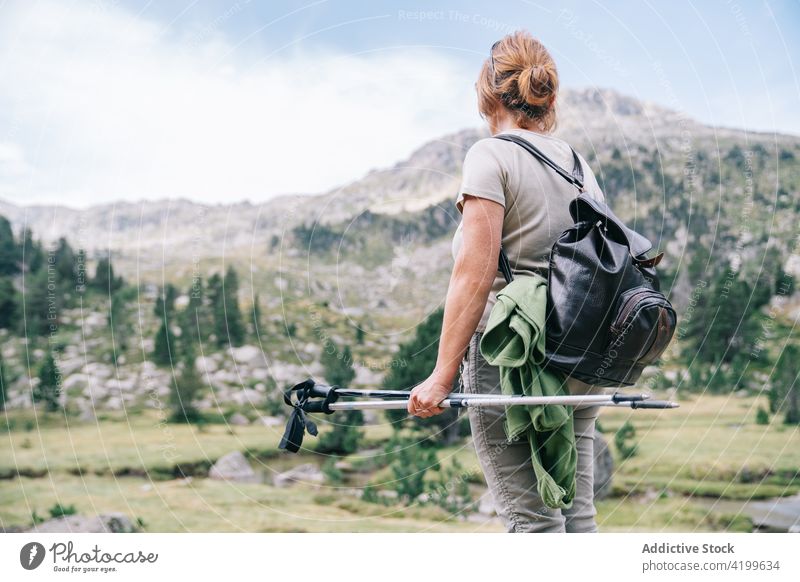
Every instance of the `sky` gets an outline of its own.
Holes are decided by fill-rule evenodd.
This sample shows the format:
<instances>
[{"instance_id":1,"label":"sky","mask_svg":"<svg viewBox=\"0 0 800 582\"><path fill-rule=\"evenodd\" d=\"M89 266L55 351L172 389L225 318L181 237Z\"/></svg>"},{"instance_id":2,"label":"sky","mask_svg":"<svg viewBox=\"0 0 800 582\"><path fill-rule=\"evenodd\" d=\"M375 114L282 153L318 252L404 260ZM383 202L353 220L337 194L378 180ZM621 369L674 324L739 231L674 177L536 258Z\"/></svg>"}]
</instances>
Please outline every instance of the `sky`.
<instances>
[{"instance_id":1,"label":"sky","mask_svg":"<svg viewBox=\"0 0 800 582\"><path fill-rule=\"evenodd\" d=\"M80 207L109 202L178 197L209 203L262 202L282 193L318 193L358 178L372 169L390 166L427 141L480 123L474 92L475 77L493 42L516 29L526 29L543 41L555 58L563 87L602 87L677 109L707 124L800 135L800 1L597 1L533 2L525 0L465 1L246 1L162 0L0 1L0 198L19 204L54 203Z\"/></svg>"}]
</instances>

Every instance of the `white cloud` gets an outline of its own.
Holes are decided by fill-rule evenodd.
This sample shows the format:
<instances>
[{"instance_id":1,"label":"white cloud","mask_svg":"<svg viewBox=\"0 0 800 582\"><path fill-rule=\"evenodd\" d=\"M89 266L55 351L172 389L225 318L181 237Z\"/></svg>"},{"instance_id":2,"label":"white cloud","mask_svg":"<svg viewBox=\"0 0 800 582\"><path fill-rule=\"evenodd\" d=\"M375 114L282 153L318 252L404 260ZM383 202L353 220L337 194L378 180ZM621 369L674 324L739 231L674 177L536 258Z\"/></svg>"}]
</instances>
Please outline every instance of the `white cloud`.
<instances>
[{"instance_id":1,"label":"white cloud","mask_svg":"<svg viewBox=\"0 0 800 582\"><path fill-rule=\"evenodd\" d=\"M0 196L19 202L59 202L78 205L114 200L181 196L204 201L263 200L279 193L320 191L358 177L372 168L393 164L426 140L479 121L474 110L473 71L465 70L459 61L423 49L387 49L354 56L308 49L302 42L272 55L258 54L216 34L197 36L164 35L159 24L136 18L121 9L70 8L64 3L22 3L6 8L0 22L0 77L5 80L0 91L0 141L7 149L0 152Z\"/></svg>"}]
</instances>

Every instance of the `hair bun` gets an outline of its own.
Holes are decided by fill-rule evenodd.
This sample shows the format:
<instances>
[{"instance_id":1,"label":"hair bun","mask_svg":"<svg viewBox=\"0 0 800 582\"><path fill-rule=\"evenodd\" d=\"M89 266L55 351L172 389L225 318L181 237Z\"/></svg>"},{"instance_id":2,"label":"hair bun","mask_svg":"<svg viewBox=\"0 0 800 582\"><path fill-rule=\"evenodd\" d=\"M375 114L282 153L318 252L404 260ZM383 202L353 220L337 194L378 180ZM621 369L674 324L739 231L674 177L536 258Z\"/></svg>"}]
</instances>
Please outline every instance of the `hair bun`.
<instances>
[{"instance_id":1,"label":"hair bun","mask_svg":"<svg viewBox=\"0 0 800 582\"><path fill-rule=\"evenodd\" d=\"M519 95L527 104L533 107L544 107L550 104L550 101L556 90L551 68L541 64L536 64L525 68L520 72L517 81Z\"/></svg>"},{"instance_id":2,"label":"hair bun","mask_svg":"<svg viewBox=\"0 0 800 582\"><path fill-rule=\"evenodd\" d=\"M493 45L482 67L476 87L478 92L478 100L479 110L484 117L493 116L499 107L504 107L513 117L518 126L527 129L534 127L543 132L551 132L556 124L556 106L555 101L559 88L559 79L556 65L550 54L541 42L525 31L517 31L504 37Z\"/></svg>"}]
</instances>

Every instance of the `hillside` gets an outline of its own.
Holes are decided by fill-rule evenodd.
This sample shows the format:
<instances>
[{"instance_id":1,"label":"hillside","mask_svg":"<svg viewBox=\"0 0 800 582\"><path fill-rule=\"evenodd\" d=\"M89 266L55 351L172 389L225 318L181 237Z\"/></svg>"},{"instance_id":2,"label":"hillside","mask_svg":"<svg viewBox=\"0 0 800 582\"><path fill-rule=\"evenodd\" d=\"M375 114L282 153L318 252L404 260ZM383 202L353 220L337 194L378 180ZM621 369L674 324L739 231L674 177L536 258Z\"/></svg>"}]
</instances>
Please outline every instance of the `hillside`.
<instances>
[{"instance_id":1,"label":"hillside","mask_svg":"<svg viewBox=\"0 0 800 582\"><path fill-rule=\"evenodd\" d=\"M300 341L266 338L276 360L287 358L300 362L312 355L322 333L309 314L317 313L345 339L359 327L367 333L363 357L372 362L387 362L399 342L443 301L450 267L450 238L459 218L452 204L465 151L485 132L468 129L425 144L395 166L374 171L350 183L319 195L285 196L259 204L245 202L207 206L181 199L100 205L83 210L52 206L27 206L0 201L0 213L10 218L16 232L25 224L46 243L64 235L75 248L85 248L91 260L110 252L116 269L130 281L153 288L170 281L185 290L195 276L221 271L234 264L242 274L240 300L247 306L258 291L266 314L276 329L296 324ZM800 137L762 134L704 126L672 110L609 90L565 91L561 98L558 134L583 153L593 168L615 212L668 253L661 266L663 285L679 308L684 309L694 290L730 268L755 287L761 282L776 295L780 277L800 274L796 245L800 210ZM780 297L772 303L787 322L796 318L800 311L795 298Z\"/></svg>"}]
</instances>

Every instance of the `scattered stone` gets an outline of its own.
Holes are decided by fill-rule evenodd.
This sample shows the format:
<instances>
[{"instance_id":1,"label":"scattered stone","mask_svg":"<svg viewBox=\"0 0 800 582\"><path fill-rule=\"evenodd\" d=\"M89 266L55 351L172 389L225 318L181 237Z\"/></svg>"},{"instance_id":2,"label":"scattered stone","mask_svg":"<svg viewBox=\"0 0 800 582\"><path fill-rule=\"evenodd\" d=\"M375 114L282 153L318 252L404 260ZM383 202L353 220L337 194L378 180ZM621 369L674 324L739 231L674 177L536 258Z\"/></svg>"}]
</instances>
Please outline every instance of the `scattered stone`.
<instances>
[{"instance_id":1,"label":"scattered stone","mask_svg":"<svg viewBox=\"0 0 800 582\"><path fill-rule=\"evenodd\" d=\"M237 412L231 415L228 420L229 424L237 426L245 426L251 424L247 417L242 414Z\"/></svg>"},{"instance_id":2,"label":"scattered stone","mask_svg":"<svg viewBox=\"0 0 800 582\"><path fill-rule=\"evenodd\" d=\"M289 486L295 483L311 484L318 485L324 482L324 475L320 469L314 464L309 463L296 466L290 470L274 476L273 482L276 487L284 487Z\"/></svg>"},{"instance_id":3,"label":"scattered stone","mask_svg":"<svg viewBox=\"0 0 800 582\"><path fill-rule=\"evenodd\" d=\"M251 483L258 482L258 477L243 454L239 451L233 451L220 458L210 469L209 474L209 479Z\"/></svg>"},{"instance_id":4,"label":"scattered stone","mask_svg":"<svg viewBox=\"0 0 800 582\"><path fill-rule=\"evenodd\" d=\"M275 416L261 416L252 423L254 424L258 424L269 427L282 426L285 424L285 419Z\"/></svg>"},{"instance_id":5,"label":"scattered stone","mask_svg":"<svg viewBox=\"0 0 800 582\"><path fill-rule=\"evenodd\" d=\"M257 390L245 388L237 391L233 393L233 401L242 406L247 405L256 407L261 406L264 402L264 394L258 392Z\"/></svg>"},{"instance_id":6,"label":"scattered stone","mask_svg":"<svg viewBox=\"0 0 800 582\"><path fill-rule=\"evenodd\" d=\"M265 358L261 350L255 346L246 345L236 348L231 348L231 354L233 358L237 363L242 364L264 365Z\"/></svg>"},{"instance_id":7,"label":"scattered stone","mask_svg":"<svg viewBox=\"0 0 800 582\"><path fill-rule=\"evenodd\" d=\"M238 376L234 373L227 370L222 369L210 374L213 382L215 385L222 384L238 384L239 380Z\"/></svg>"},{"instance_id":8,"label":"scattered stone","mask_svg":"<svg viewBox=\"0 0 800 582\"><path fill-rule=\"evenodd\" d=\"M477 507L477 511L481 514L490 517L497 515L496 510L496 504L493 496L490 491L488 491L480 497Z\"/></svg>"},{"instance_id":9,"label":"scattered stone","mask_svg":"<svg viewBox=\"0 0 800 582\"><path fill-rule=\"evenodd\" d=\"M195 359L195 365L198 370L203 373L209 373L214 372L218 370L218 363L209 357L200 356Z\"/></svg>"},{"instance_id":10,"label":"scattered stone","mask_svg":"<svg viewBox=\"0 0 800 582\"><path fill-rule=\"evenodd\" d=\"M382 422L382 420L377 411L371 410L364 410L362 413L364 425L374 425L378 424Z\"/></svg>"},{"instance_id":11,"label":"scattered stone","mask_svg":"<svg viewBox=\"0 0 800 582\"><path fill-rule=\"evenodd\" d=\"M75 388L78 388L82 390L86 388L88 384L88 377L84 374L72 374L65 377L62 384L62 388L67 391L70 391Z\"/></svg>"},{"instance_id":12,"label":"scattered stone","mask_svg":"<svg viewBox=\"0 0 800 582\"><path fill-rule=\"evenodd\" d=\"M383 378L383 373L364 366L357 366L355 369L356 374L352 384L373 388L381 385Z\"/></svg>"},{"instance_id":13,"label":"scattered stone","mask_svg":"<svg viewBox=\"0 0 800 582\"><path fill-rule=\"evenodd\" d=\"M355 469L351 462L345 460L341 460L334 463L334 467L338 470L344 473L354 473Z\"/></svg>"},{"instance_id":14,"label":"scattered stone","mask_svg":"<svg viewBox=\"0 0 800 582\"><path fill-rule=\"evenodd\" d=\"M78 419L82 422L89 422L93 423L97 420L93 408L84 408L80 413Z\"/></svg>"},{"instance_id":15,"label":"scattered stone","mask_svg":"<svg viewBox=\"0 0 800 582\"><path fill-rule=\"evenodd\" d=\"M112 372L111 368L101 363L97 362L90 362L84 366L84 371L88 376L96 378L105 379L112 377Z\"/></svg>"},{"instance_id":16,"label":"scattered stone","mask_svg":"<svg viewBox=\"0 0 800 582\"><path fill-rule=\"evenodd\" d=\"M115 396L108 399L106 403L106 408L113 410L121 410L123 406L123 400L119 397Z\"/></svg>"},{"instance_id":17,"label":"scattered stone","mask_svg":"<svg viewBox=\"0 0 800 582\"><path fill-rule=\"evenodd\" d=\"M62 357L58 362L58 366L62 376L68 379L70 377L83 367L84 363L83 359L79 357L72 358Z\"/></svg>"},{"instance_id":18,"label":"scattered stone","mask_svg":"<svg viewBox=\"0 0 800 582\"><path fill-rule=\"evenodd\" d=\"M94 517L77 515L64 516L46 521L36 525L28 530L29 532L44 533L132 533L138 530L126 515L119 513L100 514Z\"/></svg>"}]
</instances>

